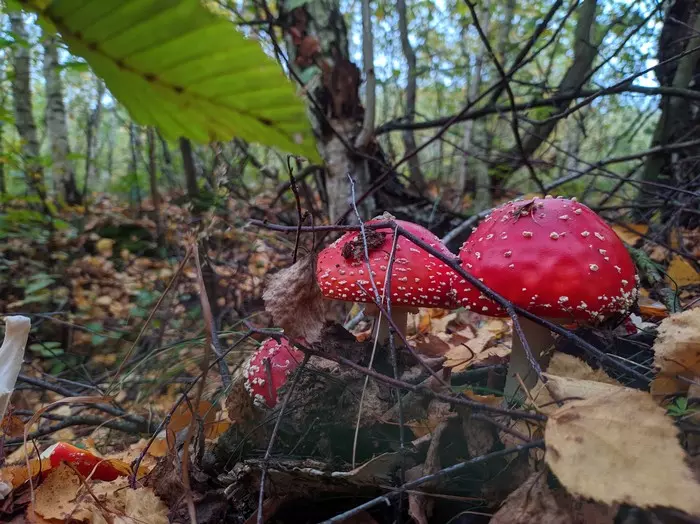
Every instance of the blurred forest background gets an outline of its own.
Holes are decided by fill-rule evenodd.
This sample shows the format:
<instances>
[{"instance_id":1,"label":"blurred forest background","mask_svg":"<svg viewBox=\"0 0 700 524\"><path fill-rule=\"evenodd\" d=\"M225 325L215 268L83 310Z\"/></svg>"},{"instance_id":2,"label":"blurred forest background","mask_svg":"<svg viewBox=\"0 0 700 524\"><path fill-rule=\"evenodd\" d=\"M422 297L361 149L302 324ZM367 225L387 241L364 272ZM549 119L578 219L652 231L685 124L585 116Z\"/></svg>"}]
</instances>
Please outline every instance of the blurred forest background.
<instances>
[{"instance_id":1,"label":"blurred forest background","mask_svg":"<svg viewBox=\"0 0 700 524\"><path fill-rule=\"evenodd\" d=\"M210 85L224 93L231 80L230 102L255 108L256 126L186 107L168 112L137 89L112 94L103 80L32 12L0 9L0 313L29 315L33 323L26 360L13 401L15 414L27 420L38 406L63 397L86 395L120 386L112 411L75 408L45 416L29 433L40 443L96 435L115 446L123 434L147 438L197 382L206 338L213 333L217 355L227 347L229 365L210 375L204 394L211 406L222 404L243 357L251 351L255 337L243 326L273 327L261 298L266 276L296 261L295 238L250 226L251 218L293 226L357 222L354 203L364 221L385 212L430 228L454 253L489 209L515 197L551 194L577 198L604 217L628 245L642 276L642 303L656 320L696 304L700 283L700 5L694 0L217 0L202 3L264 50L277 70L287 75L302 104L290 123L279 90L286 79L262 73L226 78L233 48L219 40L210 59L222 72L182 73L194 85ZM358 309L338 311L348 329L366 330L369 324ZM300 243L302 253L312 252L319 239L306 234ZM171 128L143 124L150 110ZM178 55L151 61L158 64L178 69ZM7 455L24 440L15 434L5 441ZM286 137L276 141L259 129L276 127ZM194 243L201 254L201 270L191 258ZM125 54L142 52L137 42L129 42ZM199 122L211 120L211 141ZM210 306L200 301L200 276ZM651 356L638 363L650 374Z\"/></svg>"}]
</instances>

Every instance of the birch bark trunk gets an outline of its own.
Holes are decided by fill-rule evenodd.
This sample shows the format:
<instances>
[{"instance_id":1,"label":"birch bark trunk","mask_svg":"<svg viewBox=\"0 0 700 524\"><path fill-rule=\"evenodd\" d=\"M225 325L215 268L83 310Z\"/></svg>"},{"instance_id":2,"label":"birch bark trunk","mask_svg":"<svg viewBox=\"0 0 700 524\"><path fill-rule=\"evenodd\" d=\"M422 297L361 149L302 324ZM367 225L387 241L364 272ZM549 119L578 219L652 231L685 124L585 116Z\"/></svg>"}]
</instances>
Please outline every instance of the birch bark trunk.
<instances>
[{"instance_id":1,"label":"birch bark trunk","mask_svg":"<svg viewBox=\"0 0 700 524\"><path fill-rule=\"evenodd\" d=\"M22 141L22 153L24 160L24 167L28 185L40 197L45 212L51 214L46 203L46 191L43 167L40 162L40 146L37 134L37 130L32 110L31 76L30 71L30 49L23 45L17 45L14 50L13 57L14 77L12 88L16 128ZM20 40L28 41L28 36L22 13L14 12L9 14L12 31Z\"/></svg>"},{"instance_id":2,"label":"birch bark trunk","mask_svg":"<svg viewBox=\"0 0 700 524\"><path fill-rule=\"evenodd\" d=\"M51 147L51 155L52 159L51 168L58 194L68 205L76 205L81 203L82 199L77 187L73 162L70 158L70 148L61 77L60 78L57 37L48 37L43 40L44 53L43 70L45 79L46 99L45 119Z\"/></svg>"}]
</instances>

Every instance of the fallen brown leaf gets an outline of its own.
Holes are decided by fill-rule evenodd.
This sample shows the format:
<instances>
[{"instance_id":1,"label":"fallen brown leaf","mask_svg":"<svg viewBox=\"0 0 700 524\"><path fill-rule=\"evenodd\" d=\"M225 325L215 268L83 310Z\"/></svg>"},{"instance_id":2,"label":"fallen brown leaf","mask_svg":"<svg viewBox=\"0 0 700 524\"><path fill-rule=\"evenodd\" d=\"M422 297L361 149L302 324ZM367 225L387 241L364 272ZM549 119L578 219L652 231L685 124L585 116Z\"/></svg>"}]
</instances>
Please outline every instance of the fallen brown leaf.
<instances>
[{"instance_id":1,"label":"fallen brown leaf","mask_svg":"<svg viewBox=\"0 0 700 524\"><path fill-rule=\"evenodd\" d=\"M325 309L325 302L316 279L315 269L316 263L315 256L310 255L298 260L295 264L276 273L270 277L263 295L266 310L271 314L276 325L282 328L287 336L293 340L299 338L305 339L309 343L313 343L319 340L324 321Z\"/></svg>"},{"instance_id":2,"label":"fallen brown leaf","mask_svg":"<svg viewBox=\"0 0 700 524\"><path fill-rule=\"evenodd\" d=\"M668 282L672 285L675 284L681 287L700 283L700 273L698 273L690 262L685 258L675 254L672 257L666 273Z\"/></svg>"},{"instance_id":3,"label":"fallen brown leaf","mask_svg":"<svg viewBox=\"0 0 700 524\"><path fill-rule=\"evenodd\" d=\"M550 374L559 376L601 382L616 385L621 385L610 377L601 369L595 370L582 360L566 353L555 352L552 357L546 371Z\"/></svg>"},{"instance_id":4,"label":"fallen brown leaf","mask_svg":"<svg viewBox=\"0 0 700 524\"><path fill-rule=\"evenodd\" d=\"M646 508L658 506L675 508L691 514L700 515L700 486L686 462L685 454L678 441L678 430L662 408L657 405L649 394L636 390L622 389L615 393L567 403L550 415L545 428L546 453L545 460L555 474L570 493L608 504L623 503Z\"/></svg>"},{"instance_id":5,"label":"fallen brown leaf","mask_svg":"<svg viewBox=\"0 0 700 524\"><path fill-rule=\"evenodd\" d=\"M72 468L65 464L59 466L51 470L47 477L35 491L35 499L32 507L35 512L47 519L56 519L65 520L75 510L76 504L76 499L81 486L81 481L78 475Z\"/></svg>"},{"instance_id":6,"label":"fallen brown leaf","mask_svg":"<svg viewBox=\"0 0 700 524\"><path fill-rule=\"evenodd\" d=\"M668 395L688 392L689 382L683 378L692 380L700 375L700 308L694 308L678 314L673 315L663 320L658 328L658 336L654 345L654 366L660 370L651 385L651 393L658 399Z\"/></svg>"},{"instance_id":7,"label":"fallen brown leaf","mask_svg":"<svg viewBox=\"0 0 700 524\"><path fill-rule=\"evenodd\" d=\"M490 519L490 524L530 524L536 522L540 524L613 524L618 508L577 499L562 489L553 490L547 485L547 472L536 472L523 483L520 487L510 494L496 514Z\"/></svg>"}]
</instances>

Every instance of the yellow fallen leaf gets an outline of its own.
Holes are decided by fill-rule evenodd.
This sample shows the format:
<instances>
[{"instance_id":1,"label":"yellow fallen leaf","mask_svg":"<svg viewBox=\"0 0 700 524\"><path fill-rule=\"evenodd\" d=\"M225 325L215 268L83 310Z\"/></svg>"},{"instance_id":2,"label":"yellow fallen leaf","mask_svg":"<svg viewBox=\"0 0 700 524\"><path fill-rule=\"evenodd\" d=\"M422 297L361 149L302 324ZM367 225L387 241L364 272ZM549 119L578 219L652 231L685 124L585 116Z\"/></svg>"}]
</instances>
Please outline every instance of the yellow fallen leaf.
<instances>
[{"instance_id":1,"label":"yellow fallen leaf","mask_svg":"<svg viewBox=\"0 0 700 524\"><path fill-rule=\"evenodd\" d=\"M640 234L643 235L647 234L649 226L645 224L627 224L621 225L617 224L612 226L612 228L621 240L629 245L634 246L641 237Z\"/></svg>"},{"instance_id":2,"label":"yellow fallen leaf","mask_svg":"<svg viewBox=\"0 0 700 524\"><path fill-rule=\"evenodd\" d=\"M595 370L582 360L569 354L559 352L555 352L551 359L546 371L549 374L564 377L602 382L609 384L620 385L619 383L610 377L600 368Z\"/></svg>"},{"instance_id":3,"label":"yellow fallen leaf","mask_svg":"<svg viewBox=\"0 0 700 524\"><path fill-rule=\"evenodd\" d=\"M96 249L100 255L108 258L112 256L113 252L113 248L115 241L112 239L106 238L102 238L96 242Z\"/></svg>"},{"instance_id":4,"label":"yellow fallen leaf","mask_svg":"<svg viewBox=\"0 0 700 524\"><path fill-rule=\"evenodd\" d=\"M81 481L78 475L72 468L65 464L59 466L51 470L47 477L35 491L35 497L33 507L34 511L46 519L58 519L65 520L72 512L75 508L76 504L76 500L81 485Z\"/></svg>"},{"instance_id":5,"label":"yellow fallen leaf","mask_svg":"<svg viewBox=\"0 0 700 524\"><path fill-rule=\"evenodd\" d=\"M460 333L454 334L448 341L450 348L445 354L446 360L443 365L447 368L452 368L452 372L458 372L467 368L490 357L506 357L510 352L510 348L500 343L494 343L500 336L504 334L503 326L507 326L505 322L499 321L488 324L478 330L476 337L469 339L460 335Z\"/></svg>"},{"instance_id":6,"label":"yellow fallen leaf","mask_svg":"<svg viewBox=\"0 0 700 524\"><path fill-rule=\"evenodd\" d=\"M618 384L575 378L558 376L547 373L543 374L547 381L547 388L542 382L538 382L531 392L531 395L535 404L542 413L549 414L555 412L560 406L554 399L566 402L571 399L588 399L597 397L618 394L621 390L628 389Z\"/></svg>"},{"instance_id":7,"label":"yellow fallen leaf","mask_svg":"<svg viewBox=\"0 0 700 524\"><path fill-rule=\"evenodd\" d=\"M654 347L654 365L659 371L651 386L651 394L658 398L673 394L684 393L688 390L689 383L686 379L694 380L700 373L700 308L695 308L670 316L662 321L658 328L658 334Z\"/></svg>"},{"instance_id":8,"label":"yellow fallen leaf","mask_svg":"<svg viewBox=\"0 0 700 524\"><path fill-rule=\"evenodd\" d=\"M696 284L700 284L700 275L686 258L679 256L681 255L674 254L667 270L667 280L672 286L674 283L680 287Z\"/></svg>"},{"instance_id":9,"label":"yellow fallen leaf","mask_svg":"<svg viewBox=\"0 0 700 524\"><path fill-rule=\"evenodd\" d=\"M670 507L695 515L700 515L700 486L686 462L685 454L678 441L678 430L663 408L657 405L649 394L631 389L622 389L612 394L595 396L586 400L571 401L550 415L545 428L546 453L545 459L554 474L570 493L609 504L623 503L644 508L655 507Z\"/></svg>"}]
</instances>

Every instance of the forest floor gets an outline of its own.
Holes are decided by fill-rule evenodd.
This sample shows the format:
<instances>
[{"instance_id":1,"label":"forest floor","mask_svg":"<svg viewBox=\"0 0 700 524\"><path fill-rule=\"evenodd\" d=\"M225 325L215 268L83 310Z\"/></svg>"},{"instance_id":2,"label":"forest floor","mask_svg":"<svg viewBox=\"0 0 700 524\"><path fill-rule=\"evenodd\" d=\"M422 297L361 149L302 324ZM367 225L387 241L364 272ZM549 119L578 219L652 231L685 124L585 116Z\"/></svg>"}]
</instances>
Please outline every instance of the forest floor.
<instances>
[{"instance_id":1,"label":"forest floor","mask_svg":"<svg viewBox=\"0 0 700 524\"><path fill-rule=\"evenodd\" d=\"M0 312L28 316L33 324L22 370L2 428L0 483L0 522L187 522L195 511L197 522L319 522L348 510L346 523L393 522L396 512L417 522L612 522L616 514L632 520L640 499L626 492L640 488L633 483L615 489L617 500L606 503L587 485L565 491L552 475L541 474L546 415L553 416L544 390L532 397L531 418L509 418L505 413L486 421L480 409L444 401L448 394L496 408L503 402L498 389L510 354L511 322L462 311L423 309L409 317L408 340L426 359L420 367L402 353L401 383L413 386L397 408L390 383L366 379L367 348L371 346L372 323L355 308L339 309L335 320L346 327L325 328L323 341L333 358L313 357L282 417L279 410L256 409L242 385L242 365L274 325L261 297L270 275L293 264L295 234L283 235L251 226L249 218L279 221L269 205L275 195L262 195L251 205L230 201L213 211L197 213L174 197L164 199L162 242L146 204L139 213L102 196L88 208L67 210L51 227L30 221L23 209L2 214L6 239L0 247ZM675 348L685 344L700 355L700 276L690 262L671 251L676 248L700 260L700 231L673 231L668 250L643 239L647 226L630 224L614 229L624 241L638 250L636 262L642 265L643 286L638 308L627 323L579 333L583 338L642 371L649 380L657 402L683 432L681 442L691 458L696 476L700 475L700 386L700 358L681 358L682 373L659 366L654 352L669 339L657 340L658 325L670 326ZM566 396L587 398L580 387L623 387L633 391L649 388L614 367L602 365L563 339L547 372L569 382L559 386ZM606 446L629 444L631 454L649 453L662 445L672 453L676 448L661 436L641 442L613 423L610 435L601 433L598 453L614 465ZM664 506L690 512L691 505L658 491L647 506ZM57 461L45 450L57 442L75 445L79 449ZM631 473L653 476L662 452ZM644 401L630 395L625 409L654 411ZM385 352L373 364L377 373L392 374ZM363 509L359 505L388 495L406 502L393 507L380 500ZM313 246L310 236L302 238L300 257ZM524 446L524 454L505 455L503 448ZM680 517L677 513L656 513L657 522ZM443 472L471 461L469 472ZM566 439L547 424L547 439ZM259 504L261 477L265 499ZM197 381L206 367L206 381ZM625 498L632 509L620 508ZM89 460L104 460L98 468Z\"/></svg>"}]
</instances>

